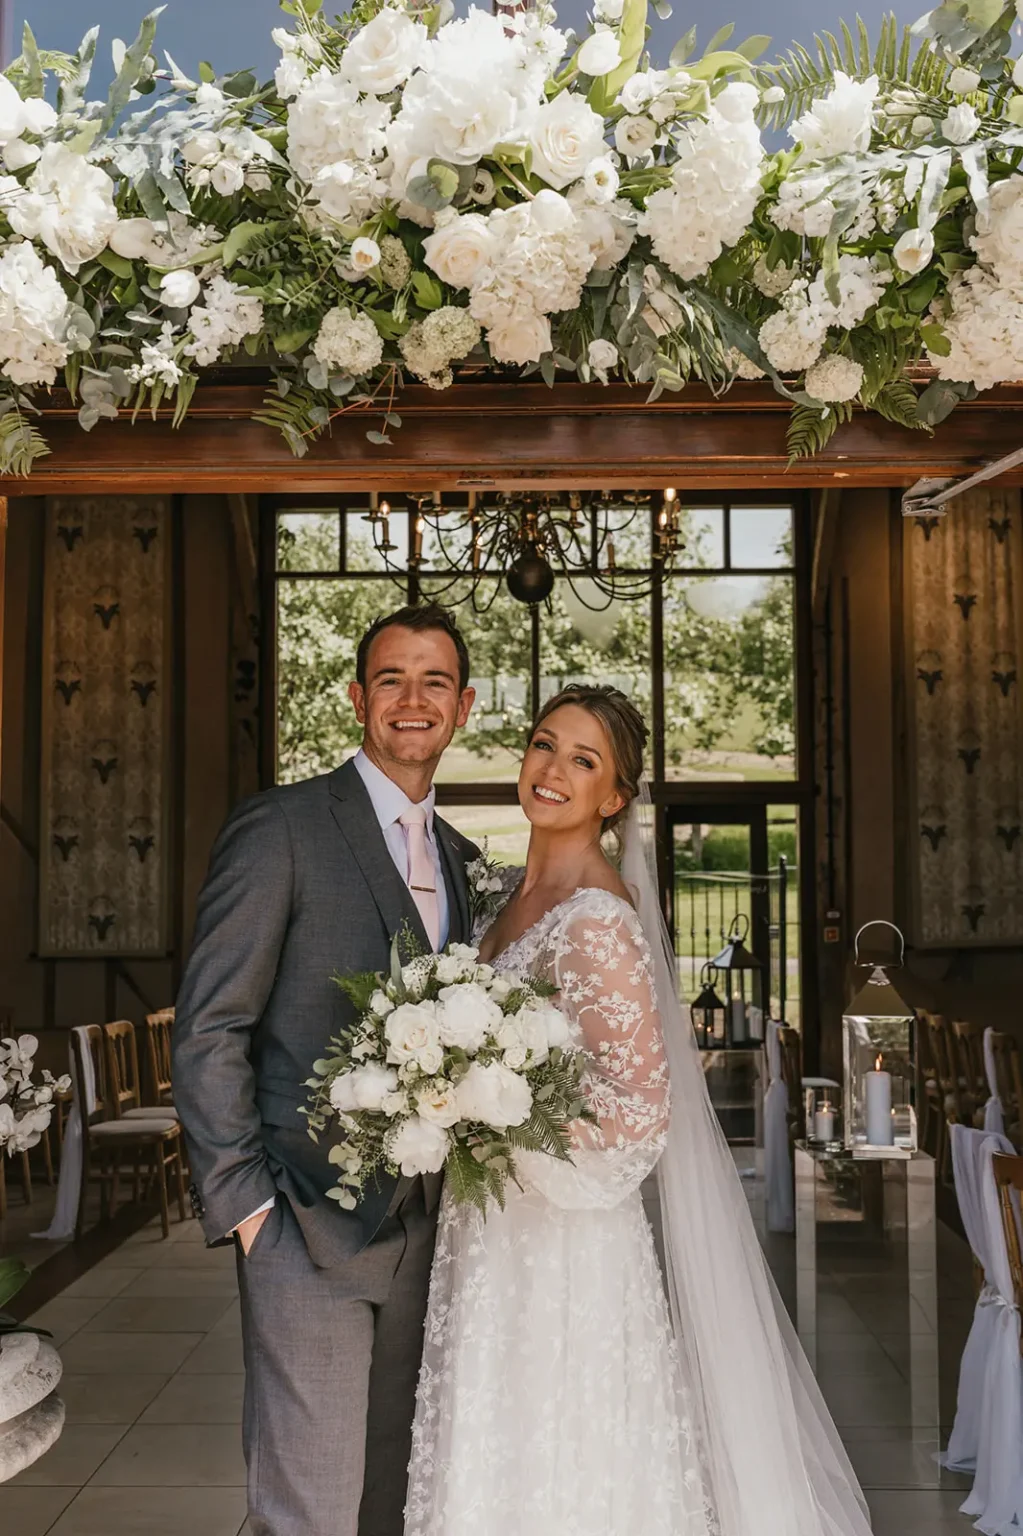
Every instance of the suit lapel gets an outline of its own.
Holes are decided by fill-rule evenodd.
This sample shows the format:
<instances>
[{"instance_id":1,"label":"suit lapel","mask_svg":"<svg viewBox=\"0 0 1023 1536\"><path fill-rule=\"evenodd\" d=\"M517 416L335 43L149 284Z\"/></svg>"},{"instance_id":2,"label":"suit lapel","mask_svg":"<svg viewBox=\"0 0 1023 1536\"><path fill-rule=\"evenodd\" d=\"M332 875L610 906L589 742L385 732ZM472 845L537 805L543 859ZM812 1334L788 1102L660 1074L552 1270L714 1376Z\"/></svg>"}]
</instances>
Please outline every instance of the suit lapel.
<instances>
[{"instance_id":1,"label":"suit lapel","mask_svg":"<svg viewBox=\"0 0 1023 1536\"><path fill-rule=\"evenodd\" d=\"M431 948L420 915L406 884L397 870L383 836L369 795L356 768L349 761L333 772L328 779L331 813L361 872L377 907L390 941L407 921L423 949L428 952Z\"/></svg>"},{"instance_id":2,"label":"suit lapel","mask_svg":"<svg viewBox=\"0 0 1023 1536\"><path fill-rule=\"evenodd\" d=\"M471 932L465 862L455 830L434 813L434 829L441 855L441 859L448 896L449 914L449 942L468 942L471 937Z\"/></svg>"}]
</instances>

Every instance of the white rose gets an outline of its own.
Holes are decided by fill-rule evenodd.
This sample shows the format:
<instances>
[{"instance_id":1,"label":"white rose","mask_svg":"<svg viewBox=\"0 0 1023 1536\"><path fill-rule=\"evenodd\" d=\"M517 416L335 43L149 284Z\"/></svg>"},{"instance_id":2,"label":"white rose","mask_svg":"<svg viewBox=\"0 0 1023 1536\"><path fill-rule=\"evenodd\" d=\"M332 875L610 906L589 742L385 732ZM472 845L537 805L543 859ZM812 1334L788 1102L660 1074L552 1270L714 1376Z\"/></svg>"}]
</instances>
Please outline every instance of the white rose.
<instances>
[{"instance_id":1,"label":"white rose","mask_svg":"<svg viewBox=\"0 0 1023 1536\"><path fill-rule=\"evenodd\" d=\"M222 196L231 196L243 187L245 180L244 167L239 161L229 157L222 157L210 171L210 180L215 191Z\"/></svg>"},{"instance_id":2,"label":"white rose","mask_svg":"<svg viewBox=\"0 0 1023 1536\"><path fill-rule=\"evenodd\" d=\"M539 360L542 355L551 350L552 339L549 319L530 310L513 314L507 319L490 328L487 333L487 341L491 354L496 361L520 364Z\"/></svg>"},{"instance_id":3,"label":"white rose","mask_svg":"<svg viewBox=\"0 0 1023 1536\"><path fill-rule=\"evenodd\" d=\"M394 1009L388 1016L383 1030L388 1045L387 1060L400 1066L418 1060L423 1048L439 1045L436 1006L431 1000L417 1003L404 1003Z\"/></svg>"},{"instance_id":4,"label":"white rose","mask_svg":"<svg viewBox=\"0 0 1023 1536\"><path fill-rule=\"evenodd\" d=\"M912 274L922 271L931 261L934 251L934 237L931 231L918 228L913 228L906 231L898 240L893 249L893 259L900 270Z\"/></svg>"},{"instance_id":5,"label":"white rose","mask_svg":"<svg viewBox=\"0 0 1023 1536\"><path fill-rule=\"evenodd\" d=\"M384 1096L381 1102L381 1111L390 1117L407 1114L410 1106L407 1093L400 1089Z\"/></svg>"},{"instance_id":6,"label":"white rose","mask_svg":"<svg viewBox=\"0 0 1023 1536\"><path fill-rule=\"evenodd\" d=\"M20 139L15 139L6 144L3 150L3 158L5 167L10 171L17 171L35 163L41 157L41 149L36 145L29 144Z\"/></svg>"},{"instance_id":7,"label":"white rose","mask_svg":"<svg viewBox=\"0 0 1023 1536\"><path fill-rule=\"evenodd\" d=\"M520 1070L525 1067L528 1055L527 1045L518 1027L517 1017L506 1019L497 1034L496 1043L502 1051L504 1064L514 1070Z\"/></svg>"},{"instance_id":8,"label":"white rose","mask_svg":"<svg viewBox=\"0 0 1023 1536\"><path fill-rule=\"evenodd\" d=\"M416 1107L419 1114L423 1119L443 1128L448 1128L456 1124L461 1117L454 1085L445 1080L416 1092Z\"/></svg>"},{"instance_id":9,"label":"white rose","mask_svg":"<svg viewBox=\"0 0 1023 1536\"><path fill-rule=\"evenodd\" d=\"M494 976L490 986L491 995L497 1003L504 1003L510 994L522 984L521 977L515 972L505 972Z\"/></svg>"},{"instance_id":10,"label":"white rose","mask_svg":"<svg viewBox=\"0 0 1023 1536\"><path fill-rule=\"evenodd\" d=\"M960 66L953 69L948 78L948 87L955 95L967 95L977 90L980 83L980 74L974 70Z\"/></svg>"},{"instance_id":11,"label":"white rose","mask_svg":"<svg viewBox=\"0 0 1023 1536\"><path fill-rule=\"evenodd\" d=\"M604 121L582 98L564 90L552 101L540 107L536 113L530 139L533 150L533 170L554 188L561 189L582 175L587 164L604 151Z\"/></svg>"},{"instance_id":12,"label":"white rose","mask_svg":"<svg viewBox=\"0 0 1023 1536\"><path fill-rule=\"evenodd\" d=\"M447 952L439 956L435 968L436 980L444 985L462 981L484 979L482 972L489 972L490 968L477 966L478 950L475 946L452 943L448 948Z\"/></svg>"},{"instance_id":13,"label":"white rose","mask_svg":"<svg viewBox=\"0 0 1023 1536\"><path fill-rule=\"evenodd\" d=\"M462 215L457 214L437 223L433 232L423 240L423 246L426 263L442 281L455 288L470 288L494 255L494 240L484 215L472 213Z\"/></svg>"},{"instance_id":14,"label":"white rose","mask_svg":"<svg viewBox=\"0 0 1023 1536\"><path fill-rule=\"evenodd\" d=\"M606 382L608 370L614 367L618 361L618 348L611 342L602 338L596 338L588 345L587 360L590 367L602 382Z\"/></svg>"},{"instance_id":15,"label":"white rose","mask_svg":"<svg viewBox=\"0 0 1023 1536\"><path fill-rule=\"evenodd\" d=\"M370 238L360 236L353 241L350 256L350 263L356 274L362 274L371 270L379 264L380 258L380 248L376 241Z\"/></svg>"},{"instance_id":16,"label":"white rose","mask_svg":"<svg viewBox=\"0 0 1023 1536\"><path fill-rule=\"evenodd\" d=\"M612 201L617 193L619 182L618 173L609 156L603 155L590 162L584 174L583 183L587 194L595 203L604 203Z\"/></svg>"},{"instance_id":17,"label":"white rose","mask_svg":"<svg viewBox=\"0 0 1023 1536\"><path fill-rule=\"evenodd\" d=\"M647 72L637 72L624 82L618 97L618 101L627 113L634 114L642 111L653 99L657 88Z\"/></svg>"},{"instance_id":18,"label":"white rose","mask_svg":"<svg viewBox=\"0 0 1023 1536\"><path fill-rule=\"evenodd\" d=\"M595 32L584 41L577 54L577 66L582 73L595 78L601 77L615 69L620 61L620 48L618 39L615 33L609 29L602 29Z\"/></svg>"},{"instance_id":19,"label":"white rose","mask_svg":"<svg viewBox=\"0 0 1023 1536\"><path fill-rule=\"evenodd\" d=\"M428 38L427 28L404 12L385 6L355 34L342 57L339 68L341 75L363 91L377 95L386 95L403 83L424 60Z\"/></svg>"},{"instance_id":20,"label":"white rose","mask_svg":"<svg viewBox=\"0 0 1023 1536\"><path fill-rule=\"evenodd\" d=\"M484 1065L475 1061L458 1084L457 1095L462 1118L501 1130L524 1123L530 1116L532 1105L532 1095L526 1079L502 1064L494 1062Z\"/></svg>"},{"instance_id":21,"label":"white rose","mask_svg":"<svg viewBox=\"0 0 1023 1536\"><path fill-rule=\"evenodd\" d=\"M428 1042L418 1049L415 1055L415 1061L422 1072L428 1075L434 1075L442 1070L444 1051L440 1043Z\"/></svg>"},{"instance_id":22,"label":"white rose","mask_svg":"<svg viewBox=\"0 0 1023 1536\"><path fill-rule=\"evenodd\" d=\"M474 982L444 986L439 994L438 1022L440 1042L445 1046L475 1052L480 1048L487 1034L498 1027L503 1016L500 1008L483 987Z\"/></svg>"},{"instance_id":23,"label":"white rose","mask_svg":"<svg viewBox=\"0 0 1023 1536\"><path fill-rule=\"evenodd\" d=\"M615 144L619 152L630 157L637 157L648 153L653 149L658 133L658 125L648 116L623 116L615 125Z\"/></svg>"},{"instance_id":24,"label":"white rose","mask_svg":"<svg viewBox=\"0 0 1023 1536\"><path fill-rule=\"evenodd\" d=\"M976 134L980 125L980 119L972 104L963 102L953 105L940 125L943 136L952 144L965 144L972 140Z\"/></svg>"},{"instance_id":25,"label":"white rose","mask_svg":"<svg viewBox=\"0 0 1023 1536\"><path fill-rule=\"evenodd\" d=\"M369 1008L379 1018L383 1019L394 1010L394 1003L382 989L377 989L371 996Z\"/></svg>"},{"instance_id":26,"label":"white rose","mask_svg":"<svg viewBox=\"0 0 1023 1536\"><path fill-rule=\"evenodd\" d=\"M160 287L162 302L172 308L188 308L195 302L201 290L200 282L195 272L187 268L181 268L167 273L161 278Z\"/></svg>"},{"instance_id":27,"label":"white rose","mask_svg":"<svg viewBox=\"0 0 1023 1536\"><path fill-rule=\"evenodd\" d=\"M410 1177L420 1174L440 1172L443 1167L449 1148L449 1139L446 1131L441 1127L431 1123L419 1115L414 1115L402 1123L391 1140L388 1150L392 1159L400 1166L403 1175Z\"/></svg>"},{"instance_id":28,"label":"white rose","mask_svg":"<svg viewBox=\"0 0 1023 1536\"><path fill-rule=\"evenodd\" d=\"M359 1111L380 1112L385 1097L397 1090L398 1080L396 1071L378 1062L368 1062L352 1071L340 1074L333 1081L330 1091L330 1101L335 1110L344 1113Z\"/></svg>"}]
</instances>

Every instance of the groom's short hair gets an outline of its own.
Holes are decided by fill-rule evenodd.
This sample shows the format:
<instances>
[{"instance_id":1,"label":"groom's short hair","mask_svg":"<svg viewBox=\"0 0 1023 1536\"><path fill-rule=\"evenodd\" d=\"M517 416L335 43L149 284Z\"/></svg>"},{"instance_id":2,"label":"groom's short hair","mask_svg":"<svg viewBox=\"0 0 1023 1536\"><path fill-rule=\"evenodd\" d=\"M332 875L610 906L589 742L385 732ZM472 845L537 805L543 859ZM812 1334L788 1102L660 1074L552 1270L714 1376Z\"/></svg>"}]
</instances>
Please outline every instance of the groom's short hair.
<instances>
[{"instance_id":1,"label":"groom's short hair","mask_svg":"<svg viewBox=\"0 0 1023 1536\"><path fill-rule=\"evenodd\" d=\"M414 631L437 630L444 632L453 642L458 659L460 692L468 686L470 672L470 660L465 642L449 610L436 603L405 606L389 614L377 618L364 633L358 645L356 661L356 680L362 688L366 686L368 655L373 642L382 631L393 626L400 626Z\"/></svg>"}]
</instances>

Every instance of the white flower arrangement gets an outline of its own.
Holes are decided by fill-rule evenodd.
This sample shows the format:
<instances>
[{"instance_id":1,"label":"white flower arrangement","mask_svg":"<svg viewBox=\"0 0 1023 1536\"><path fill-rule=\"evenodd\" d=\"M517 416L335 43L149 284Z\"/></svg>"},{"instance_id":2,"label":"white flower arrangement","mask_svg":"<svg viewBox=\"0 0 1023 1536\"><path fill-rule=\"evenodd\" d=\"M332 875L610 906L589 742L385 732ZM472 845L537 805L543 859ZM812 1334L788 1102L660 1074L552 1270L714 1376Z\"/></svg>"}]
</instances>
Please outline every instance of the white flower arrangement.
<instances>
[{"instance_id":1,"label":"white flower arrangement","mask_svg":"<svg viewBox=\"0 0 1023 1536\"><path fill-rule=\"evenodd\" d=\"M287 0L293 27L273 30L282 58L271 83L245 72L194 81L154 58L155 12L130 47L115 46L116 78L105 103L86 99L95 34L74 54L40 53L29 30L0 87L0 472L24 473L47 445L33 425L34 390L62 381L79 401L81 426L171 401L179 424L204 367L257 358L274 376L260 419L282 431L296 454L345 411L382 412L370 439L386 444L400 386L413 379L443 390L467 367L647 386L651 398L698 378L720 392L739 378L767 377L793 404L792 454L815 451L857 403L911 427L929 428L976 390L1020 377L1019 153L1023 146L1023 66L1010 58L1016 5L939 6L914 25L918 49L886 20L877 48L847 30L769 65L756 62L763 38L727 48L728 29L698 58L688 34L660 70L645 55L647 0L598 0L588 36L571 40L549 4L503 17L399 0L366 0L331 24L316 0ZM767 153L763 126L787 126L792 149ZM930 365L937 378L920 394L911 370Z\"/></svg>"},{"instance_id":2,"label":"white flower arrangement","mask_svg":"<svg viewBox=\"0 0 1023 1536\"><path fill-rule=\"evenodd\" d=\"M56 1078L46 1069L41 1072L39 1081L33 1081L38 1040L32 1035L25 1034L18 1037L0 1040L0 1156L4 1151L11 1156L27 1151L38 1144L51 1122L57 1095L67 1093L72 1079L66 1075Z\"/></svg>"},{"instance_id":3,"label":"white flower arrangement","mask_svg":"<svg viewBox=\"0 0 1023 1536\"><path fill-rule=\"evenodd\" d=\"M354 1007L356 1018L342 1039L334 1040L306 1083L312 1092L309 1106L302 1109L314 1141L336 1124L342 1138L329 1149L329 1160L338 1169L336 1186L327 1192L346 1210L354 1210L369 1181L381 1173L410 1176L445 1172L455 1198L485 1211L492 1200L503 1206L508 1178L515 1179L514 1151L530 1149L568 1160L570 1121L593 1118L583 1086L584 1056L571 1050L569 1022L551 1000L554 989L538 979L495 971L479 961L476 947L454 943L439 955L414 955L402 964L396 939L389 977L373 973L334 977Z\"/></svg>"}]
</instances>

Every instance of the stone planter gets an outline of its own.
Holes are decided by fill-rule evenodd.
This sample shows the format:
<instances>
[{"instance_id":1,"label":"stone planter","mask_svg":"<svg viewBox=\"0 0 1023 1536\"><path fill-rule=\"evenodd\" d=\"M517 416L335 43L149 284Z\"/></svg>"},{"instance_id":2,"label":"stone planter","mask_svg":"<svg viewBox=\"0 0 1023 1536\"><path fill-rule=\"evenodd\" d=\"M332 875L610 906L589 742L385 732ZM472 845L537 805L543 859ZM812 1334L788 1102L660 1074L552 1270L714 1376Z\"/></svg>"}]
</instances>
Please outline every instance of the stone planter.
<instances>
[{"instance_id":1,"label":"stone planter","mask_svg":"<svg viewBox=\"0 0 1023 1536\"><path fill-rule=\"evenodd\" d=\"M48 1451L59 1437L64 1423L64 1404L55 1391L62 1372L61 1360L53 1345L35 1333L0 1335L0 1483L10 1480Z\"/></svg>"}]
</instances>

